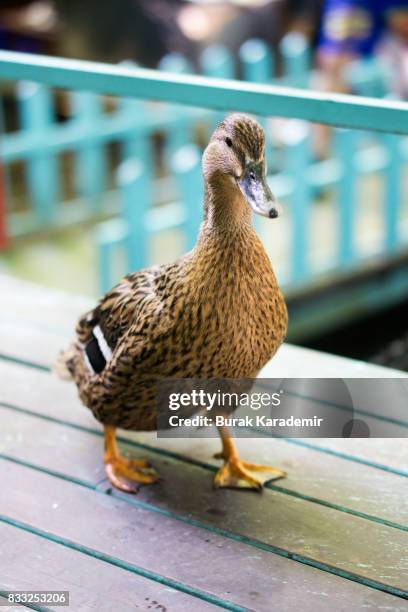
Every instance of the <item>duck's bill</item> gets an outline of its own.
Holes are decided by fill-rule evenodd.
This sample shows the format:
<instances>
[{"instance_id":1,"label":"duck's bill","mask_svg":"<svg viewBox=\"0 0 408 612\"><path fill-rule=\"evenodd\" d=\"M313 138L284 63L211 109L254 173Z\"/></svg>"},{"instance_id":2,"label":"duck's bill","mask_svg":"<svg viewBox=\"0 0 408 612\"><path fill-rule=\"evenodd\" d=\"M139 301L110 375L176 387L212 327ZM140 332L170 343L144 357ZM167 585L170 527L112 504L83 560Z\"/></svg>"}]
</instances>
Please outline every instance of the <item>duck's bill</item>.
<instances>
[{"instance_id":1,"label":"duck's bill","mask_svg":"<svg viewBox=\"0 0 408 612\"><path fill-rule=\"evenodd\" d=\"M255 168L249 168L242 178L238 180L238 185L245 198L255 213L268 218L276 218L281 215L282 210L281 206L271 191L265 177L260 171Z\"/></svg>"}]
</instances>

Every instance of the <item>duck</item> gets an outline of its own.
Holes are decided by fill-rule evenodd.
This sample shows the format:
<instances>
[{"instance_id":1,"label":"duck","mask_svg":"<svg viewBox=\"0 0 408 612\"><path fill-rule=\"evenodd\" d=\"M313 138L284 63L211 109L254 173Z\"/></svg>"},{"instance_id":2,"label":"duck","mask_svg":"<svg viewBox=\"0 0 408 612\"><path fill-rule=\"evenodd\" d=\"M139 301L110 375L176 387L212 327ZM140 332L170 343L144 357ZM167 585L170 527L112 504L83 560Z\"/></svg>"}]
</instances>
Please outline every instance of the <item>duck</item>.
<instances>
[{"instance_id":1,"label":"duck","mask_svg":"<svg viewBox=\"0 0 408 612\"><path fill-rule=\"evenodd\" d=\"M106 476L112 487L128 493L137 493L141 485L154 484L159 476L146 460L123 457L117 443L115 430L157 431L156 393L158 381L165 379L254 379L284 341L288 324L287 308L269 258L253 225L253 213L272 219L279 217L281 209L266 180L265 137L263 129L255 119L247 115L235 113L228 116L216 127L203 154L202 163L204 194L203 219L194 248L171 263L149 267L126 275L114 288L101 297L95 307L81 316L77 324L75 341L59 355L55 369L61 377L73 379L82 402L102 425L104 432L104 462ZM215 488L246 488L261 491L265 481L284 477L286 473L275 467L250 463L241 459L229 429L222 425L218 428L223 449L215 456L224 462L214 477Z\"/></svg>"}]
</instances>

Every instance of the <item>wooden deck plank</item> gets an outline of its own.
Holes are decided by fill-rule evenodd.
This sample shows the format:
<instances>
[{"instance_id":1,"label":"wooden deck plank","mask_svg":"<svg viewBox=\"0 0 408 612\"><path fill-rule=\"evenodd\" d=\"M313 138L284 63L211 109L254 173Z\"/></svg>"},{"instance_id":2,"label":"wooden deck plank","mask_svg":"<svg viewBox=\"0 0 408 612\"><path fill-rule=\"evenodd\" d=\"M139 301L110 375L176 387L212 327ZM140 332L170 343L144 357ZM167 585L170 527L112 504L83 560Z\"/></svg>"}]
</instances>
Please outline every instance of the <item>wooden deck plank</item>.
<instances>
[{"instance_id":1,"label":"wooden deck plank","mask_svg":"<svg viewBox=\"0 0 408 612\"><path fill-rule=\"evenodd\" d=\"M323 609L322 578L338 581L323 586L328 593L344 591L344 600L363 607L363 594L378 594L387 599L375 602L399 610L401 600L312 568L306 568L314 573L300 576L302 589L292 601L292 592L305 565L278 557L285 550L298 555L300 560L357 574L362 578L403 590L408 581L407 532L380 523L389 521L406 525L408 509L401 503L408 481L396 473L408 473L408 457L403 445L389 440L276 440L264 439L239 441L248 459L271 462L271 448L275 457L273 463L289 471L289 477L273 486L261 497L242 492L212 491L210 471L219 464L209 456L219 447L219 440L189 440L155 439L155 435L126 433L124 437L157 447L150 450L130 446L126 449L136 456L149 455L165 479L159 485L144 488L133 502L117 493L106 495L102 469L100 427L79 403L74 386L58 381L47 372L0 360L0 379L4 375L9 384L0 387L0 400L37 412L43 417L56 418L80 427L90 427L95 433L83 431L9 409L0 409L0 429L8 433L0 441L2 451L16 460L32 464L31 468L7 462L20 474L29 468L34 475L34 485L41 478L51 479L63 500L63 487L70 487L70 498L79 497L84 508L95 507L94 496L109 500L100 518L99 526L117 516L117 503L121 502L119 517L124 530L128 528L126 510L148 512L153 531L166 537L165 520L171 521L171 535L180 536L180 525L204 533L215 530L228 566L231 546L243 546L237 537L245 540L244 552L234 549L240 575L252 548L268 556L260 558L261 574L252 565L251 569L258 580L270 578L270 559L274 557L275 597L281 584L289 584L292 591L275 600L281 610L305 598L310 609ZM52 292L12 279L6 282L0 277L0 290L10 311L0 325L0 352L45 366L49 365L58 349L65 346L78 314L88 308L88 300L73 299L61 292ZM304 361L314 362L311 376L339 376L339 365L343 376L408 376L394 371L318 354L285 345L264 371L263 376L287 377L305 374ZM248 607L251 598L240 580L237 594L239 604ZM193 556L193 584L200 589L195 552L188 549L185 557ZM265 589L259 592L256 610L267 609ZM16 493L15 508L25 522L20 498L27 491ZM310 576L315 587L320 584L317 601L310 597ZM218 581L215 587L205 579L217 596L226 598ZM146 558L154 572L156 560L152 554ZM57 532L63 537L63 522L56 521ZM44 517L36 501L39 522L45 525ZM106 536L102 543L109 550L113 542ZM58 479L37 469L57 472ZM127 550L123 542L123 555L141 553ZM350 589L360 588L357 597ZM180 454L186 454L188 461L182 461ZM140 508L141 502L154 507ZM62 478L74 479L75 485ZM236 592L235 582L230 590Z\"/></svg>"},{"instance_id":2,"label":"wooden deck plank","mask_svg":"<svg viewBox=\"0 0 408 612\"><path fill-rule=\"evenodd\" d=\"M53 470L72 479L77 479L95 485L103 480L105 476L102 453L103 449L103 442L100 436L94 435L78 430L73 430L58 424L41 420L37 418L6 409L0 405L0 429L3 433L0 439L0 452L14 458L31 463L42 468Z\"/></svg>"},{"instance_id":3,"label":"wooden deck plank","mask_svg":"<svg viewBox=\"0 0 408 612\"><path fill-rule=\"evenodd\" d=\"M1 469L0 476L3 489L9 492L3 506L3 512L19 521L26 522L55 536L63 537L124 561L165 575L242 605L250 610L265 611L293 609L302 601L302 611L327 610L328 601L337 610L377 609L382 605L391 610L406 610L406 603L401 599L295 562L227 539L146 511L111 496L104 495L12 463L7 463L7 469ZM22 483L20 487L15 486L16 482Z\"/></svg>"},{"instance_id":4,"label":"wooden deck plank","mask_svg":"<svg viewBox=\"0 0 408 612\"><path fill-rule=\"evenodd\" d=\"M325 503L337 505L348 510L372 515L380 520L393 522L408 526L408 509L406 504L401 504L401 498L408 497L408 480L376 469L372 469L330 456L321 461L318 453L309 449L289 445L280 440L250 440L240 440L239 446L243 445L245 457L254 462L271 462L271 451L276 464L288 471L288 477L272 487L317 499ZM0 429L7 432L0 445L1 452L19 451L18 457L31 462L34 451L36 463L41 457L45 466L49 455L54 456L56 448L63 450L68 443L70 451L58 453L58 470L77 478L91 479L91 482L97 482L105 476L101 458L102 442L99 436L95 435L91 437L81 431L69 432L66 427L44 422L35 417L29 417L0 407ZM167 459L154 452L154 447L158 445L180 457L192 458L210 467L220 464L211 457L219 447L218 439L162 439L158 442L153 435L129 435L134 441L143 440L153 447L152 451L129 447L131 454L142 454L159 467L159 463ZM98 432L101 428L92 419L81 419L77 422ZM45 431L36 437L31 436L31 431ZM68 410L78 412L78 408L69 407ZM30 439L30 446L26 445L26 439ZM77 458L72 462L71 454Z\"/></svg>"},{"instance_id":5,"label":"wooden deck plank","mask_svg":"<svg viewBox=\"0 0 408 612\"><path fill-rule=\"evenodd\" d=\"M239 441L240 448L245 447L245 456L256 461L271 461L289 472L289 477L278 484L292 491L320 498L334 504L340 504L360 512L365 512L388 520L407 524L408 508L399 502L408 486L408 480L382 470L372 469L354 462L324 454L318 451L281 440L262 439L255 440L247 439ZM100 427L89 411L81 406L73 385L57 379L49 374L0 361L0 374L9 384L0 388L0 399L37 412L42 415L61 419L67 422L99 431ZM214 465L219 465L211 456L219 447L218 439L197 440L156 438L156 434L135 434L131 432L122 432L124 437L155 446ZM368 460L372 459L387 466L408 470L408 463L403 444L396 445L392 440L369 440L364 453L360 451L363 440L337 440L346 444L350 456L361 454ZM333 440L322 440L330 444Z\"/></svg>"},{"instance_id":6,"label":"wooden deck plank","mask_svg":"<svg viewBox=\"0 0 408 612\"><path fill-rule=\"evenodd\" d=\"M352 511L365 513L386 521L396 522L408 528L408 508L406 504L401 504L401 499L408 498L408 479L373 468L358 464L333 456L322 456L319 452L305 447L293 446L281 440L249 439L241 439L237 443L241 453L247 460L257 463L271 463L287 471L286 478L271 484L271 490L284 490L289 493L302 495ZM131 432L125 432L125 437L129 440L146 442L185 457L218 467L219 463L212 456L219 451L220 443L218 439L161 439L157 441L145 434L141 436Z\"/></svg>"},{"instance_id":7,"label":"wooden deck plank","mask_svg":"<svg viewBox=\"0 0 408 612\"><path fill-rule=\"evenodd\" d=\"M2 553L0 559L1 588L8 591L19 590L64 590L70 593L70 609L76 611L99 612L130 612L136 609L144 611L165 609L169 612L195 612L219 610L218 606L203 601L99 560L4 523L0 523L0 533ZM65 609L49 605L48 608L58 610Z\"/></svg>"},{"instance_id":8,"label":"wooden deck plank","mask_svg":"<svg viewBox=\"0 0 408 612\"><path fill-rule=\"evenodd\" d=\"M313 440L313 444L316 448L327 449L335 453L352 456L387 466L396 471L408 472L408 438L400 439L397 444L392 438L387 439L383 438L371 439L334 439L330 438L320 439L317 438ZM299 438L299 442L309 444L312 440Z\"/></svg>"},{"instance_id":9,"label":"wooden deck plank","mask_svg":"<svg viewBox=\"0 0 408 612\"><path fill-rule=\"evenodd\" d=\"M167 458L156 458L155 462L165 480L154 487L146 488L139 498L173 513L198 520L254 539L348 571L355 571L362 576L400 588L406 585L408 573L408 563L403 561L405 551L408 547L408 533L359 518L277 492L267 491L259 497L241 491L213 491L210 477L202 469ZM84 432L68 433L64 426L53 423L45 423L25 415L16 415L10 418L10 411L0 410L0 429L8 427L11 432L2 444L2 452L7 455L62 474L71 478L79 478L89 485L97 485L101 475L101 449L100 439ZM248 521L248 516L265 517L266 520ZM383 574L383 563L387 568L387 578ZM271 530L270 525L280 526L275 530ZM298 521L299 511L302 515L302 522Z\"/></svg>"},{"instance_id":10,"label":"wooden deck plank","mask_svg":"<svg viewBox=\"0 0 408 612\"><path fill-rule=\"evenodd\" d=\"M264 587L272 569L268 564L272 557L266 553L256 555L256 559L246 555L247 547L237 542L229 542L215 534L210 537L199 529L126 503L121 500L10 462L1 461L0 482L8 494L2 505L2 514L41 531L50 537L63 539L73 546L93 552L94 556L103 556L126 565L131 569L141 568L146 572L161 576L175 584L184 584L188 588L204 593L220 602L231 601L238 607L252 609L255 601L257 609L266 610L268 596ZM243 581L239 569L245 558L249 587ZM224 567L231 567L231 575L225 576Z\"/></svg>"},{"instance_id":11,"label":"wooden deck plank","mask_svg":"<svg viewBox=\"0 0 408 612\"><path fill-rule=\"evenodd\" d=\"M12 606L8 605L7 599L1 596L0 595L0 599L2 611L7 612L20 612L23 610L28 610L30 609L25 606Z\"/></svg>"},{"instance_id":12,"label":"wooden deck plank","mask_svg":"<svg viewBox=\"0 0 408 612\"><path fill-rule=\"evenodd\" d=\"M2 309L7 315L9 320L19 318L39 328L44 327L52 329L58 333L71 334L79 315L96 303L88 298L44 287L6 275L0 273L0 293L2 301Z\"/></svg>"},{"instance_id":13,"label":"wooden deck plank","mask_svg":"<svg viewBox=\"0 0 408 612\"><path fill-rule=\"evenodd\" d=\"M60 350L69 344L69 339L67 335L54 330L34 326L31 322L22 321L15 317L7 317L7 314L0 322L0 353L6 356L28 361L40 366L48 367L53 364Z\"/></svg>"}]
</instances>

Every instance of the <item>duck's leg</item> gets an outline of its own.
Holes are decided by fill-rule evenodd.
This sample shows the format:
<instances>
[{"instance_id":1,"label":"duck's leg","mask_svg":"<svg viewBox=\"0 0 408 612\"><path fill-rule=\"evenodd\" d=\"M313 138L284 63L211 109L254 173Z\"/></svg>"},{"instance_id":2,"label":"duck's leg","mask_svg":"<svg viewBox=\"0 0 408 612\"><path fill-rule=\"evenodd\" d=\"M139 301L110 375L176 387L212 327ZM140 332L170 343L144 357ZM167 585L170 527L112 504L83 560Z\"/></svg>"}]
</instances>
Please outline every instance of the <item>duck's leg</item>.
<instances>
[{"instance_id":1,"label":"duck's leg","mask_svg":"<svg viewBox=\"0 0 408 612\"><path fill-rule=\"evenodd\" d=\"M285 472L277 468L271 466L255 464L241 460L234 442L230 435L228 428L224 426L218 427L222 443L222 451L215 457L224 459L224 464L217 473L214 479L214 486L218 488L222 487L243 488L255 489L261 491L264 483L270 480L274 480L286 476Z\"/></svg>"},{"instance_id":2,"label":"duck's leg","mask_svg":"<svg viewBox=\"0 0 408 612\"><path fill-rule=\"evenodd\" d=\"M157 474L149 465L146 461L142 460L125 458L121 456L117 445L116 436L116 429L111 426L104 426L105 447L104 456L105 470L107 477L113 486L122 491L130 493L137 493L139 489L139 484L151 484L157 481Z\"/></svg>"}]
</instances>

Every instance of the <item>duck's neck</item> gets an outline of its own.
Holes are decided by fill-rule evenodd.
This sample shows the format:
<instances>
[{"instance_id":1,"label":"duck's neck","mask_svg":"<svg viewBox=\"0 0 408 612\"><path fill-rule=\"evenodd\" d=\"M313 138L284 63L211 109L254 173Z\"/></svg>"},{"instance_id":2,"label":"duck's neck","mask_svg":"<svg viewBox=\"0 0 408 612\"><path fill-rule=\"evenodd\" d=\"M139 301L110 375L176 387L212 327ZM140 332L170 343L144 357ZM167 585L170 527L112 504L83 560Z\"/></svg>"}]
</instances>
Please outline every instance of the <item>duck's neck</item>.
<instances>
[{"instance_id":1,"label":"duck's neck","mask_svg":"<svg viewBox=\"0 0 408 612\"><path fill-rule=\"evenodd\" d=\"M206 186L204 210L205 209L204 219L196 246L191 253L192 270L197 286L203 285L207 288L212 282L219 287L219 283L225 284L225 279L229 278L232 284L236 283L237 276L254 276L254 269L258 270L261 276L272 272L269 259L259 238L252 225L252 212L248 204L235 185L226 182L215 186L210 184Z\"/></svg>"},{"instance_id":2,"label":"duck's neck","mask_svg":"<svg viewBox=\"0 0 408 612\"><path fill-rule=\"evenodd\" d=\"M202 226L201 235L211 233L223 235L227 234L238 233L252 228L252 212L239 189L232 182L229 176L224 176L212 183L207 183L205 188L204 207L204 222Z\"/></svg>"}]
</instances>

